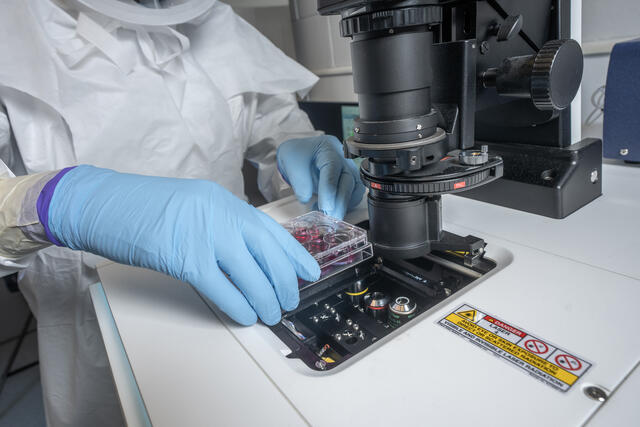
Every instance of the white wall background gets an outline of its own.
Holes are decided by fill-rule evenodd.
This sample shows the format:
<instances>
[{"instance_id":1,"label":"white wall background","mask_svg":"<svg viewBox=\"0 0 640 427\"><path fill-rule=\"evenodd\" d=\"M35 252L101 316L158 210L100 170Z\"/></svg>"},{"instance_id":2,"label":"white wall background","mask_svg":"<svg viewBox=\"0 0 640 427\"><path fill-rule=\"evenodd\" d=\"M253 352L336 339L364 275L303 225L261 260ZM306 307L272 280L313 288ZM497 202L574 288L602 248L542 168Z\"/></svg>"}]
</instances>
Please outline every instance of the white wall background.
<instances>
[{"instance_id":1,"label":"white wall background","mask_svg":"<svg viewBox=\"0 0 640 427\"><path fill-rule=\"evenodd\" d=\"M640 0L583 0L582 11L582 44L585 55L584 72L582 86L582 103L583 137L592 136L602 138L602 116L591 125L586 125L585 120L595 108L591 102L592 93L605 84L610 52L613 45L617 42L636 38L640 38Z\"/></svg>"},{"instance_id":2,"label":"white wall background","mask_svg":"<svg viewBox=\"0 0 640 427\"><path fill-rule=\"evenodd\" d=\"M251 3L246 0L235 0L230 3L237 14L247 21L256 28L286 54L292 58L296 58L292 26L289 7L286 0L284 1L284 5L274 1L271 6L251 7L246 7ZM269 4L269 0L265 0L265 4Z\"/></svg>"}]
</instances>

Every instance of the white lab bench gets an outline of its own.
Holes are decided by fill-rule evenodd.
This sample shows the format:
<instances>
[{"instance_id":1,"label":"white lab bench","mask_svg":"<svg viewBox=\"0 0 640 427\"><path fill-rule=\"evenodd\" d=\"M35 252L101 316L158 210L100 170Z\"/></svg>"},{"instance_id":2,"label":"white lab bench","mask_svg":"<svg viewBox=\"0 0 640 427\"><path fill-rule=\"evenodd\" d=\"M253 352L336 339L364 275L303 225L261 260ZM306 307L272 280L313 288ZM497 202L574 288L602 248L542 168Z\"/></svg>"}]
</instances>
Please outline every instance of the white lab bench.
<instances>
[{"instance_id":1,"label":"white lab bench","mask_svg":"<svg viewBox=\"0 0 640 427\"><path fill-rule=\"evenodd\" d=\"M302 362L284 357L286 347L264 326L242 327L215 313L191 287L154 272L111 263L100 268L101 283L92 286L91 293L123 409L128 425L180 426L287 425L337 426L342 425L520 425L640 425L640 369L636 369L640 358L640 251L640 168L607 164L603 168L603 196L564 220L554 220L454 196L445 196L443 203L444 228L452 232L480 236L488 242L487 255L499 261L498 269L433 309L411 327L348 365L327 373L312 372ZM571 389L563 394L436 324L439 319L463 303L471 304L565 348L594 364ZM265 211L280 221L304 212L306 208L290 198L264 206ZM588 398L582 390L591 384L611 393L604 404ZM354 223L367 213L363 207L349 216Z\"/></svg>"}]
</instances>

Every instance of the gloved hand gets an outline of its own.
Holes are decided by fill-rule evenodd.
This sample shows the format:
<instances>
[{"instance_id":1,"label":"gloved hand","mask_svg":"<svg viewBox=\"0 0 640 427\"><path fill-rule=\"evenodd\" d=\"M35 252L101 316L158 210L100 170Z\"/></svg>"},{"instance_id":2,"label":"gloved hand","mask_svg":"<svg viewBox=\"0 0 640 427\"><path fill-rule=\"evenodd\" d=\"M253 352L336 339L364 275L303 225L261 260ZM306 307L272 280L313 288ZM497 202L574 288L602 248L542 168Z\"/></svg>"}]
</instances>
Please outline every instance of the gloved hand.
<instances>
[{"instance_id":1,"label":"gloved hand","mask_svg":"<svg viewBox=\"0 0 640 427\"><path fill-rule=\"evenodd\" d=\"M88 251L118 262L157 270L191 284L237 322L247 326L256 322L256 313L265 324L272 325L280 320L281 308L292 311L299 303L297 276L310 281L319 279L320 268L312 256L283 228L272 219L213 182L201 180L153 177L119 173L111 170L82 165L70 170L55 184L56 178L45 186L38 201L38 212L51 241L73 249ZM55 188L50 195L52 181Z\"/></svg>"},{"instance_id":2,"label":"gloved hand","mask_svg":"<svg viewBox=\"0 0 640 427\"><path fill-rule=\"evenodd\" d=\"M318 207L321 211L338 219L342 219L347 211L358 205L366 189L360 179L358 168L352 160L344 158L341 144L335 136L322 135L314 137L289 140L280 145L277 151L277 157L278 167L283 177L292 187L297 198L303 203L307 203L313 194L318 193Z\"/></svg>"}]
</instances>

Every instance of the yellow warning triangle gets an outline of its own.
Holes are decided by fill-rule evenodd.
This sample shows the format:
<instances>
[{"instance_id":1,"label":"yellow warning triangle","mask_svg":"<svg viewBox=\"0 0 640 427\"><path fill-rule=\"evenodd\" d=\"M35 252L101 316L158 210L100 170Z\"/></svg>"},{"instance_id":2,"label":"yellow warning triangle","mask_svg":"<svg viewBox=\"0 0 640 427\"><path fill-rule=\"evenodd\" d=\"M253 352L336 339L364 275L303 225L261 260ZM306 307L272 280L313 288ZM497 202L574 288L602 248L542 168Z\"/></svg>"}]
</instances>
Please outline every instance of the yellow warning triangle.
<instances>
[{"instance_id":1,"label":"yellow warning triangle","mask_svg":"<svg viewBox=\"0 0 640 427\"><path fill-rule=\"evenodd\" d=\"M461 311L456 313L458 315L473 322L475 322L475 320L477 316L477 311L475 310L469 310L465 311Z\"/></svg>"}]
</instances>

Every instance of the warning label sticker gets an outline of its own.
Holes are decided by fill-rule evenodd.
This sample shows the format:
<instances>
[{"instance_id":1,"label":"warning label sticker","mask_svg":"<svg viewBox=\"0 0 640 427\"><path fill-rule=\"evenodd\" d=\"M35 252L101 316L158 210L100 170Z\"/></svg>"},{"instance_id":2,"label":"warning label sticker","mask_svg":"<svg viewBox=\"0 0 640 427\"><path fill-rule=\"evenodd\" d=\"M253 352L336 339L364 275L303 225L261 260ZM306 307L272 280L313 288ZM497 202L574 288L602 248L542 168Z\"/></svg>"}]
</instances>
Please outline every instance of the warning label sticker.
<instances>
[{"instance_id":1,"label":"warning label sticker","mask_svg":"<svg viewBox=\"0 0 640 427\"><path fill-rule=\"evenodd\" d=\"M522 329L466 304L461 306L440 320L438 324L455 333L467 339L480 347L509 362L539 380L563 392L567 391L592 365L583 359L527 332Z\"/></svg>"}]
</instances>

